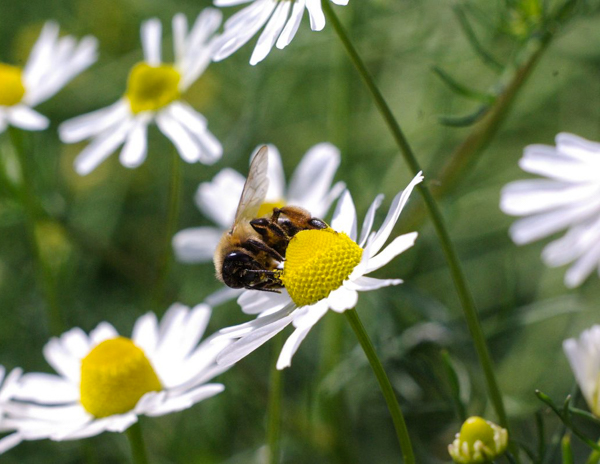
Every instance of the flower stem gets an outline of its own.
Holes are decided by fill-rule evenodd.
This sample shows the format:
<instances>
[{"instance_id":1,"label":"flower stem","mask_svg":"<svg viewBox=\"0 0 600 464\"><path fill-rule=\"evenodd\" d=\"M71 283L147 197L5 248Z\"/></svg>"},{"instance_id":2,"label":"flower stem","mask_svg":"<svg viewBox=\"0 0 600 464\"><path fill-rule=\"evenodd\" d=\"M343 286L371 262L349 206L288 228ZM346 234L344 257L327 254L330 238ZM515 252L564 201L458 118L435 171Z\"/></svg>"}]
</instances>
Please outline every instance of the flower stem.
<instances>
[{"instance_id":1,"label":"flower stem","mask_svg":"<svg viewBox=\"0 0 600 464\"><path fill-rule=\"evenodd\" d=\"M502 427L508 429L508 422L501 394L497 383L491 358L480 323L473 298L468 288L464 274L454 246L450 238L440 211L434 198L425 184L421 183L417 187L423 198L432 220L446 258L464 312L468 327L476 349L483 370L491 400ZM372 96L376 105L393 136L405 160L414 174L422 170L405 136L369 72L357 52L328 1L322 0L323 9L362 79Z\"/></svg>"},{"instance_id":2,"label":"flower stem","mask_svg":"<svg viewBox=\"0 0 600 464\"><path fill-rule=\"evenodd\" d=\"M271 369L267 417L267 440L269 453L268 464L278 464L280 460L281 415L283 390L283 371L276 368L276 362L283 345L283 334L280 333L275 336L272 344L273 356Z\"/></svg>"},{"instance_id":3,"label":"flower stem","mask_svg":"<svg viewBox=\"0 0 600 464\"><path fill-rule=\"evenodd\" d=\"M345 314L359 342L369 361L378 381L392 418L400 445L403 456L403 460L405 464L415 464L415 459L407 427L397 399L387 375L378 357L371 341L355 309L345 311Z\"/></svg>"},{"instance_id":4,"label":"flower stem","mask_svg":"<svg viewBox=\"0 0 600 464\"><path fill-rule=\"evenodd\" d=\"M155 311L163 311L164 295L167 285L167 281L171 263L172 255L172 238L175 232L179 215L181 191L181 173L180 158L176 149L173 149L171 163L171 178L169 191L167 219L163 253L159 263L153 300Z\"/></svg>"},{"instance_id":5,"label":"flower stem","mask_svg":"<svg viewBox=\"0 0 600 464\"><path fill-rule=\"evenodd\" d=\"M148 464L148 459L144 441L141 426L139 420L128 428L126 433L131 447L132 459L134 464Z\"/></svg>"},{"instance_id":6,"label":"flower stem","mask_svg":"<svg viewBox=\"0 0 600 464\"><path fill-rule=\"evenodd\" d=\"M36 227L40 214L40 207L36 199L29 161L26 151L23 131L14 127L9 127L10 138L20 164L21 180L19 195L22 206L25 211L27 232L34 257L37 262L38 273L46 302L47 314L51 333L58 336L63 330L62 317L58 300L55 283L55 277L41 250L36 233Z\"/></svg>"}]
</instances>

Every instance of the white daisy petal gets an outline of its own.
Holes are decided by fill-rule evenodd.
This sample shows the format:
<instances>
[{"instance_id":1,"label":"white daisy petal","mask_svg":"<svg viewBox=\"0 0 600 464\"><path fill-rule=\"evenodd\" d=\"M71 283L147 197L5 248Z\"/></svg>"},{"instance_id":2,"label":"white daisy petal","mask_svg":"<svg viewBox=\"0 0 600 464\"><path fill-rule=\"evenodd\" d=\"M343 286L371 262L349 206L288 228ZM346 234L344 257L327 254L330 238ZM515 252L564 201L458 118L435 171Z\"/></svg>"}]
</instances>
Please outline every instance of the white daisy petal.
<instances>
[{"instance_id":1,"label":"white daisy petal","mask_svg":"<svg viewBox=\"0 0 600 464\"><path fill-rule=\"evenodd\" d=\"M145 160L147 152L147 127L150 120L149 115L145 114L135 118L133 126L128 134L124 145L120 155L120 161L122 165L128 168L133 168L137 167Z\"/></svg>"},{"instance_id":2,"label":"white daisy petal","mask_svg":"<svg viewBox=\"0 0 600 464\"><path fill-rule=\"evenodd\" d=\"M306 336L309 332L311 327L301 328L297 328L288 338L283 346L277 361L276 368L279 370L292 366L291 365L292 358L302 342Z\"/></svg>"},{"instance_id":3,"label":"white daisy petal","mask_svg":"<svg viewBox=\"0 0 600 464\"><path fill-rule=\"evenodd\" d=\"M212 227L199 227L197 228L191 228L182 230L175 234L172 240L173 247L177 260L186 263L210 262L212 259L218 244L223 234L222 230Z\"/></svg>"},{"instance_id":4,"label":"white daisy petal","mask_svg":"<svg viewBox=\"0 0 600 464\"><path fill-rule=\"evenodd\" d=\"M308 11L310 19L310 26L313 31L320 31L324 28L325 24L325 17L323 11L322 12L321 0L306 0L306 7Z\"/></svg>"},{"instance_id":5,"label":"white daisy petal","mask_svg":"<svg viewBox=\"0 0 600 464\"><path fill-rule=\"evenodd\" d=\"M352 240L356 240L357 230L357 222L355 206L350 193L346 190L341 196L332 217L331 227L338 232L345 232Z\"/></svg>"},{"instance_id":6,"label":"white daisy petal","mask_svg":"<svg viewBox=\"0 0 600 464\"><path fill-rule=\"evenodd\" d=\"M595 325L589 329L585 330L578 339L568 339L563 342L563 348L582 393L592 412L597 416L600 412L598 401L599 384L598 386L600 359L600 326Z\"/></svg>"},{"instance_id":7,"label":"white daisy petal","mask_svg":"<svg viewBox=\"0 0 600 464\"><path fill-rule=\"evenodd\" d=\"M574 263L568 270L565 275L565 285L569 288L574 288L580 285L600 264L600 242L596 242L593 246Z\"/></svg>"},{"instance_id":8,"label":"white daisy petal","mask_svg":"<svg viewBox=\"0 0 600 464\"><path fill-rule=\"evenodd\" d=\"M354 290L342 286L335 290L331 292L327 299L330 308L334 311L341 313L356 306L358 299L358 293Z\"/></svg>"},{"instance_id":9,"label":"white daisy petal","mask_svg":"<svg viewBox=\"0 0 600 464\"><path fill-rule=\"evenodd\" d=\"M165 112L160 112L156 118L156 124L164 135L168 137L175 146L183 160L189 163L198 162L201 156L199 144L182 125L180 122L175 119L169 114Z\"/></svg>"},{"instance_id":10,"label":"white daisy petal","mask_svg":"<svg viewBox=\"0 0 600 464\"><path fill-rule=\"evenodd\" d=\"M216 175L211 182L205 182L200 184L195 196L196 203L201 211L224 229L231 228L234 221L237 208L242 192L245 181L245 178L235 170L229 168L225 168Z\"/></svg>"},{"instance_id":11,"label":"white daisy petal","mask_svg":"<svg viewBox=\"0 0 600 464\"><path fill-rule=\"evenodd\" d=\"M23 438L22 434L18 433L13 433L4 437L0 441L0 455L8 451L16 446L22 442L24 438Z\"/></svg>"},{"instance_id":12,"label":"white daisy petal","mask_svg":"<svg viewBox=\"0 0 600 464\"><path fill-rule=\"evenodd\" d=\"M116 330L111 324L106 322L101 322L90 334L90 338L94 346L106 340L114 338L118 336L118 332Z\"/></svg>"},{"instance_id":13,"label":"white daisy petal","mask_svg":"<svg viewBox=\"0 0 600 464\"><path fill-rule=\"evenodd\" d=\"M78 401L79 397L79 390L75 384L69 380L58 376L42 373L27 373L21 377L19 391L15 394L15 398L27 401L35 401L47 404L58 404Z\"/></svg>"},{"instance_id":14,"label":"white daisy petal","mask_svg":"<svg viewBox=\"0 0 600 464\"><path fill-rule=\"evenodd\" d=\"M413 246L418 235L417 232L413 232L395 238L392 242L375 256L369 258L365 274L381 268L390 262L394 258L408 249Z\"/></svg>"},{"instance_id":15,"label":"white daisy petal","mask_svg":"<svg viewBox=\"0 0 600 464\"><path fill-rule=\"evenodd\" d=\"M289 295L285 289L282 289L280 293L265 292L259 291L247 291L241 294L237 301L244 313L249 314L257 314L263 312L274 310L278 310L289 304L290 299Z\"/></svg>"},{"instance_id":16,"label":"white daisy petal","mask_svg":"<svg viewBox=\"0 0 600 464\"><path fill-rule=\"evenodd\" d=\"M135 324L132 333L132 339L137 346L141 348L148 357L153 357L158 343L158 322L155 314L149 312L139 318Z\"/></svg>"},{"instance_id":17,"label":"white daisy petal","mask_svg":"<svg viewBox=\"0 0 600 464\"><path fill-rule=\"evenodd\" d=\"M109 106L90 113L73 118L60 124L58 128L60 138L63 143L74 143L99 134L111 127L122 124L125 121L130 118L130 113L129 104L123 99L122 99Z\"/></svg>"},{"instance_id":18,"label":"white daisy petal","mask_svg":"<svg viewBox=\"0 0 600 464\"><path fill-rule=\"evenodd\" d=\"M50 67L53 51L56 46L59 34L59 27L57 23L53 21L49 21L45 23L40 35L33 48L23 71L25 83L27 84L27 87L33 87L38 84L45 74L46 70Z\"/></svg>"},{"instance_id":19,"label":"white daisy petal","mask_svg":"<svg viewBox=\"0 0 600 464\"><path fill-rule=\"evenodd\" d=\"M338 5L344 6L347 5L349 0L330 0L334 3Z\"/></svg>"},{"instance_id":20,"label":"white daisy petal","mask_svg":"<svg viewBox=\"0 0 600 464\"><path fill-rule=\"evenodd\" d=\"M223 287L222 289L218 290L210 295L205 299L206 304L207 304L213 308L231 300L236 299L244 292L244 289L236 289L227 287Z\"/></svg>"},{"instance_id":21,"label":"white daisy petal","mask_svg":"<svg viewBox=\"0 0 600 464\"><path fill-rule=\"evenodd\" d=\"M371 232L376 212L379 207L384 199L384 195L378 194L370 206L363 222L360 238L358 242L359 246L364 247Z\"/></svg>"},{"instance_id":22,"label":"white daisy petal","mask_svg":"<svg viewBox=\"0 0 600 464\"><path fill-rule=\"evenodd\" d=\"M306 5L306 0L295 0L292 11L288 20L276 43L277 48L282 49L286 47L293 39L300 25L302 18Z\"/></svg>"},{"instance_id":23,"label":"white daisy petal","mask_svg":"<svg viewBox=\"0 0 600 464\"><path fill-rule=\"evenodd\" d=\"M179 13L174 16L172 21L173 37L173 41L175 60L176 64L182 62L185 56L186 50L186 44L187 28L188 28L186 15Z\"/></svg>"},{"instance_id":24,"label":"white daisy petal","mask_svg":"<svg viewBox=\"0 0 600 464\"><path fill-rule=\"evenodd\" d=\"M141 27L141 34L142 46L144 54L144 58L147 63L152 66L157 66L161 64L161 30L162 28L161 23L158 19L154 18L144 22Z\"/></svg>"},{"instance_id":25,"label":"white daisy petal","mask_svg":"<svg viewBox=\"0 0 600 464\"><path fill-rule=\"evenodd\" d=\"M80 366L80 360L67 351L60 343L59 339L53 338L44 346L43 353L44 356L47 361L59 374L73 382L79 382Z\"/></svg>"},{"instance_id":26,"label":"white daisy petal","mask_svg":"<svg viewBox=\"0 0 600 464\"><path fill-rule=\"evenodd\" d=\"M186 409L203 400L216 395L224 390L224 386L220 384L205 384L184 394L171 398L167 398L164 402L153 409L146 412L146 415L151 416L160 416L174 412L180 411Z\"/></svg>"},{"instance_id":27,"label":"white daisy petal","mask_svg":"<svg viewBox=\"0 0 600 464\"><path fill-rule=\"evenodd\" d=\"M424 180L422 174L420 171L411 181L407 187L400 193L396 195L385 219L381 227L375 236L372 242L371 247L373 254L377 253L382 247L389 237L393 228L395 225L401 212L408 200L415 186Z\"/></svg>"},{"instance_id":28,"label":"white daisy petal","mask_svg":"<svg viewBox=\"0 0 600 464\"><path fill-rule=\"evenodd\" d=\"M379 279L363 276L344 283L345 287L352 290L363 291L369 291L374 290L388 286L397 285L401 284L403 281L400 279Z\"/></svg>"},{"instance_id":29,"label":"white daisy petal","mask_svg":"<svg viewBox=\"0 0 600 464\"><path fill-rule=\"evenodd\" d=\"M214 0L214 5L217 6L221 7L234 6L246 3L248 3L255 0Z\"/></svg>"},{"instance_id":30,"label":"white daisy petal","mask_svg":"<svg viewBox=\"0 0 600 464\"><path fill-rule=\"evenodd\" d=\"M280 154L278 149L272 144L267 144L268 150L268 171L267 175L269 180L269 185L265 199L265 201L269 201L273 202L280 201L286 196L285 192L286 188L286 181ZM263 145L257 146L251 156L251 161ZM290 203L294 205L298 203Z\"/></svg>"},{"instance_id":31,"label":"white daisy petal","mask_svg":"<svg viewBox=\"0 0 600 464\"><path fill-rule=\"evenodd\" d=\"M41 130L46 129L49 125L49 120L44 116L25 105L20 104L10 107L7 114L7 118L9 123L17 127L27 130Z\"/></svg>"},{"instance_id":32,"label":"white daisy petal","mask_svg":"<svg viewBox=\"0 0 600 464\"><path fill-rule=\"evenodd\" d=\"M257 43L250 59L250 64L255 65L264 59L268 55L285 25L289 11L291 6L291 2L286 1L279 3L270 19L267 23L257 42Z\"/></svg>"}]
</instances>

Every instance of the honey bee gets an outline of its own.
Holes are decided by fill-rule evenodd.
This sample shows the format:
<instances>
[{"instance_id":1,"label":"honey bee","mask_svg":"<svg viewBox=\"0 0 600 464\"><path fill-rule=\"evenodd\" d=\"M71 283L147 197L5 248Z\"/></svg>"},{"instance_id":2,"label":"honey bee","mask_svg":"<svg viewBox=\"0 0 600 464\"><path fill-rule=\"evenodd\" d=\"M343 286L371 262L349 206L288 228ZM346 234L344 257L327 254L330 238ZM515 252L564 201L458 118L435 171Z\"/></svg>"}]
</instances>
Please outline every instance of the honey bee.
<instances>
[{"instance_id":1,"label":"honey bee","mask_svg":"<svg viewBox=\"0 0 600 464\"><path fill-rule=\"evenodd\" d=\"M275 292L284 286L280 279L282 266L290 239L301 230L312 229L323 229L328 227L324 221L313 217L305 209L295 206L287 206L280 208L274 208L270 217L256 217L267 193L269 182L267 174L268 168L268 149L264 145L252 160L249 171L240 199L232 228L224 233L218 245L213 258L217 278L231 288L242 288Z\"/></svg>"}]
</instances>

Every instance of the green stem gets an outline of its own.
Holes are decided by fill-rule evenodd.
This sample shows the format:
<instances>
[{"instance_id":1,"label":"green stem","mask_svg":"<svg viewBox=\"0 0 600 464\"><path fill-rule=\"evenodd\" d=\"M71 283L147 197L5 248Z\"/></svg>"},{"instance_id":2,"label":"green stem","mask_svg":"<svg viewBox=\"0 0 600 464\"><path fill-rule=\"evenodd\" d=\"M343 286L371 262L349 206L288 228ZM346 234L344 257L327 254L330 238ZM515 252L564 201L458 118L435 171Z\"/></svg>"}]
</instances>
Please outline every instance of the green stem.
<instances>
[{"instance_id":1,"label":"green stem","mask_svg":"<svg viewBox=\"0 0 600 464\"><path fill-rule=\"evenodd\" d=\"M590 454L586 462L586 464L598 464L598 463L600 460L600 452L595 450L593 450ZM597 441L598 445L600 445L600 440Z\"/></svg>"},{"instance_id":2,"label":"green stem","mask_svg":"<svg viewBox=\"0 0 600 464\"><path fill-rule=\"evenodd\" d=\"M19 160L21 176L21 188L19 194L21 203L25 211L27 232L38 270L45 299L50 330L53 335L59 335L63 329L62 317L58 300L55 283L55 277L41 250L36 231L37 222L40 217L41 208L36 199L31 173L31 169L25 147L23 133L20 129L9 127L11 142Z\"/></svg>"},{"instance_id":3,"label":"green stem","mask_svg":"<svg viewBox=\"0 0 600 464\"><path fill-rule=\"evenodd\" d=\"M464 312L468 327L476 349L483 370L491 400L501 425L508 430L508 422L502 398L495 375L493 365L477 313L473 298L468 288L465 277L453 244L450 239L443 218L435 200L426 185L422 183L417 186L425 202L442 246ZM329 3L329 0L322 0L323 9L370 93L412 172L415 174L422 170L411 148L400 127L366 67L357 52Z\"/></svg>"},{"instance_id":4,"label":"green stem","mask_svg":"<svg viewBox=\"0 0 600 464\"><path fill-rule=\"evenodd\" d=\"M283 345L283 333L276 335L272 344L273 355L272 364L270 375L270 382L268 406L267 417L267 440L269 452L268 464L278 464L280 460L281 415L283 390L283 371L276 369L276 362Z\"/></svg>"},{"instance_id":5,"label":"green stem","mask_svg":"<svg viewBox=\"0 0 600 464\"><path fill-rule=\"evenodd\" d=\"M164 295L167 285L167 281L171 263L172 253L172 238L175 232L179 215L181 191L181 173L180 158L177 150L173 149L171 163L171 179L169 191L167 220L163 253L159 263L153 301L155 310L159 312L163 311Z\"/></svg>"},{"instance_id":6,"label":"green stem","mask_svg":"<svg viewBox=\"0 0 600 464\"><path fill-rule=\"evenodd\" d=\"M397 399L387 375L377 355L373 345L355 309L345 311L345 314L359 342L369 361L379 383L394 424L405 464L413 464L416 462L406 424Z\"/></svg>"},{"instance_id":7,"label":"green stem","mask_svg":"<svg viewBox=\"0 0 600 464\"><path fill-rule=\"evenodd\" d=\"M148 459L144 441L141 426L139 420L128 428L126 433L130 444L132 456L132 460L134 464L148 464Z\"/></svg>"}]
</instances>

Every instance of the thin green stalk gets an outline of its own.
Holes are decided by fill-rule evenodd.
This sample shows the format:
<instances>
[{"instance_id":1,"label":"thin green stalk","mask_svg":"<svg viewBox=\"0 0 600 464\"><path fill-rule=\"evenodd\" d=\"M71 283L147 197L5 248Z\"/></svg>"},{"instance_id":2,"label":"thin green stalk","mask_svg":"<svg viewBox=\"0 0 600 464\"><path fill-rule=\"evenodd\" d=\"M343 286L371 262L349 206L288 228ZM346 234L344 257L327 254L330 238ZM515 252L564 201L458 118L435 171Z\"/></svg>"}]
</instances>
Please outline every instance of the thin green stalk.
<instances>
[{"instance_id":1,"label":"thin green stalk","mask_svg":"<svg viewBox=\"0 0 600 464\"><path fill-rule=\"evenodd\" d=\"M36 235L36 225L39 218L39 206L37 202L33 185L32 173L25 147L24 133L19 129L10 126L9 131L12 144L19 160L21 176L21 183L19 195L22 206L25 211L27 232L36 264L38 274L41 281L44 297L46 301L47 315L51 333L54 335L59 335L63 329L62 317L57 295L55 281L55 277L49 265L45 259Z\"/></svg>"},{"instance_id":2,"label":"thin green stalk","mask_svg":"<svg viewBox=\"0 0 600 464\"><path fill-rule=\"evenodd\" d=\"M508 422L502 398L495 375L493 365L477 313L474 301L469 289L455 249L447 231L443 218L435 200L426 185L422 183L417 186L423 198L432 220L450 269L451 275L463 308L468 327L476 349L483 370L491 400L501 425L508 430ZM324 11L374 100L376 105L390 130L405 160L414 174L420 172L421 168L413 153L411 148L400 127L366 67L357 52L332 8L328 0L321 0Z\"/></svg>"},{"instance_id":3,"label":"thin green stalk","mask_svg":"<svg viewBox=\"0 0 600 464\"><path fill-rule=\"evenodd\" d=\"M169 191L167 219L163 253L159 263L157 277L153 299L154 306L156 311L163 311L164 295L167 285L167 281L172 258L172 238L175 232L179 215L181 191L181 161L177 150L173 148L171 163L171 178Z\"/></svg>"},{"instance_id":4,"label":"thin green stalk","mask_svg":"<svg viewBox=\"0 0 600 464\"><path fill-rule=\"evenodd\" d=\"M345 311L345 314L359 342L369 361L379 383L394 424L405 464L413 464L416 462L412 446L405 421L397 399L387 375L377 355L373 345L355 309Z\"/></svg>"},{"instance_id":5,"label":"thin green stalk","mask_svg":"<svg viewBox=\"0 0 600 464\"><path fill-rule=\"evenodd\" d=\"M269 452L268 464L278 464L280 460L281 419L282 402L283 392L283 371L276 369L276 362L283 345L283 334L279 333L274 338L272 344L273 356L270 376L269 395L267 417L267 440Z\"/></svg>"},{"instance_id":6,"label":"thin green stalk","mask_svg":"<svg viewBox=\"0 0 600 464\"><path fill-rule=\"evenodd\" d=\"M600 461L600 452L596 450L593 450L590 454L586 462L586 464L598 464ZM598 445L600 445L600 440L597 441Z\"/></svg>"},{"instance_id":7,"label":"thin green stalk","mask_svg":"<svg viewBox=\"0 0 600 464\"><path fill-rule=\"evenodd\" d=\"M126 434L130 444L133 464L147 464L149 463L140 423L138 420L136 423L135 423L127 429Z\"/></svg>"}]
</instances>

